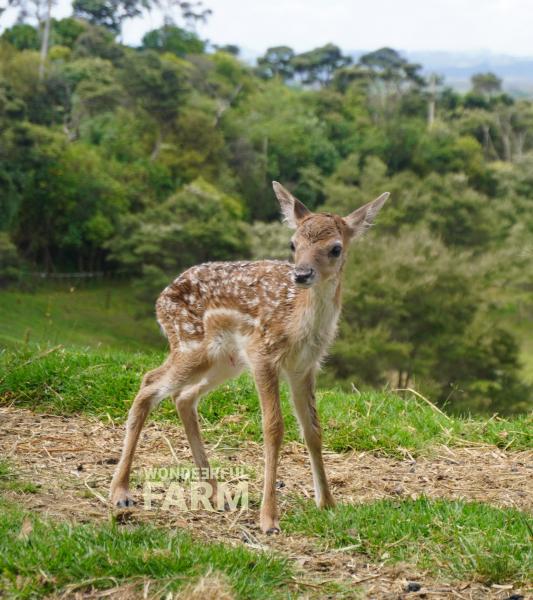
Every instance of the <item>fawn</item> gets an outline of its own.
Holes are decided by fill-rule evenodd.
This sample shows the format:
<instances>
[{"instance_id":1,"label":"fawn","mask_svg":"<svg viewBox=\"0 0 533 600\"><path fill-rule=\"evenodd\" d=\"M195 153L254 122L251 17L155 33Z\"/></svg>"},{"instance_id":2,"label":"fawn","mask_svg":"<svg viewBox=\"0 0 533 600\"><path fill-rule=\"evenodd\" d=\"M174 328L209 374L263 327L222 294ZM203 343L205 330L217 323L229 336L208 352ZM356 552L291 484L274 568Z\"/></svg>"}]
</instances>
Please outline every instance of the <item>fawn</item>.
<instances>
[{"instance_id":1,"label":"fawn","mask_svg":"<svg viewBox=\"0 0 533 600\"><path fill-rule=\"evenodd\" d=\"M277 465L284 430L279 395L279 378L283 373L289 381L294 409L309 452L316 500L318 507L330 507L335 504L328 485L322 457L321 434L314 394L315 374L334 336L341 307L341 277L349 244L370 226L389 195L385 193L344 218L328 213L314 213L276 181L272 183L287 225L295 231L290 244L295 263L266 260L254 262L212 262L193 267L183 273L161 293L156 303L157 319L169 342L171 352L163 365L147 373L129 412L123 449L111 486L111 501L118 506L125 507L133 504L128 488L132 459L141 430L149 412L167 396L172 398L183 424L196 466L201 469L210 469L200 432L197 409L200 398L210 390L247 367L251 370L258 392L262 411L265 472L260 518L261 531L268 534L280 532L275 489Z\"/></svg>"}]
</instances>

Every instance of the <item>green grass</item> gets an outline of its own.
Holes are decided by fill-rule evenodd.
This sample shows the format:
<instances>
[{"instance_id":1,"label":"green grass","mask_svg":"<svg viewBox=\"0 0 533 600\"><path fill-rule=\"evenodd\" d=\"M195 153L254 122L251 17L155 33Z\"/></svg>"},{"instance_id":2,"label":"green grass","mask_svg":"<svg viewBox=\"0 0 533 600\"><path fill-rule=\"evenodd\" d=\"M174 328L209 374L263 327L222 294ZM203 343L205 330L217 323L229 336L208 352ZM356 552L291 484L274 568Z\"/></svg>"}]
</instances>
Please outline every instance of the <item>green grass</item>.
<instances>
[{"instance_id":1,"label":"green grass","mask_svg":"<svg viewBox=\"0 0 533 600\"><path fill-rule=\"evenodd\" d=\"M323 391L318 394L318 410L323 422L325 446L335 451L358 450L374 451L393 456L401 456L408 452L418 454L437 444L458 445L481 442L515 450L532 448L533 444L533 419L531 415L518 416L511 419L486 419L446 417L412 395L403 396L382 392L370 392L357 395L334 391ZM163 353L147 354L90 350L68 350L61 348L47 354L45 350L38 354L29 350L3 352L0 356L0 404L12 403L35 410L65 414L85 413L103 419L123 421L145 371L158 365L165 358ZM214 440L223 435L226 443L238 445L244 440L261 440L261 416L256 392L249 376L244 375L219 387L202 402L200 410L208 439ZM291 410L286 387L282 385L282 400L287 440L299 439L298 428ZM177 420L175 411L169 400L153 413L155 419Z\"/></svg>"},{"instance_id":2,"label":"green grass","mask_svg":"<svg viewBox=\"0 0 533 600\"><path fill-rule=\"evenodd\" d=\"M420 499L414 500L385 500L363 505L341 505L331 511L321 511L308 504L301 504L300 509L287 514L282 524L287 532L317 537L321 546L341 548L348 552L364 553L372 560L386 563L407 562L436 575L450 576L456 579L475 579L488 583L531 583L533 576L533 524L525 514L513 509L498 509L481 503Z\"/></svg>"},{"instance_id":3,"label":"green grass","mask_svg":"<svg viewBox=\"0 0 533 600\"><path fill-rule=\"evenodd\" d=\"M206 544L191 537L188 533L178 530L171 532L151 526L121 526L116 524L80 525L48 522L10 505L0 504L0 596L15 598L41 597L45 595L60 592L74 583L77 591L112 588L118 585L137 580L142 592L142 581L146 579L154 582L150 589L151 595L157 589L171 592L211 571L224 573L238 598L250 599L290 597L287 588L292 571L286 559L267 552L254 552L242 547L232 547L217 543ZM28 529L31 521L31 530L26 536L20 532Z\"/></svg>"},{"instance_id":4,"label":"green grass","mask_svg":"<svg viewBox=\"0 0 533 600\"><path fill-rule=\"evenodd\" d=\"M113 284L83 284L83 288L71 283L45 284L32 293L10 290L1 290L0 331L0 346L11 348L36 344L64 344L68 346L97 347L132 350L142 350L148 348L165 348L165 342L158 329L153 312L153 307L141 303L136 299L130 284L120 282Z\"/></svg>"},{"instance_id":5,"label":"green grass","mask_svg":"<svg viewBox=\"0 0 533 600\"><path fill-rule=\"evenodd\" d=\"M37 493L39 490L39 486L33 483L20 480L12 466L7 460L0 458L0 492L7 491L12 491L20 493Z\"/></svg>"}]
</instances>

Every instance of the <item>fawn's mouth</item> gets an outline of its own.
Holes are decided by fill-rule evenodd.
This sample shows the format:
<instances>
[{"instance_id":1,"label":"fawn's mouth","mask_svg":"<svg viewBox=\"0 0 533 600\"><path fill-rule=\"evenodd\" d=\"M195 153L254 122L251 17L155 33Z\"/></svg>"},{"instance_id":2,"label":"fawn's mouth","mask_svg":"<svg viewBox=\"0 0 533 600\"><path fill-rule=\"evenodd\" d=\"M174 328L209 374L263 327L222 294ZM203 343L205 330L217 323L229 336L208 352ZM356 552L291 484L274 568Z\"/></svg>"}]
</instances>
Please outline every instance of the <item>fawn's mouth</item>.
<instances>
[{"instance_id":1,"label":"fawn's mouth","mask_svg":"<svg viewBox=\"0 0 533 600\"><path fill-rule=\"evenodd\" d=\"M312 286L315 282L317 278L317 274L315 269L305 264L296 266L292 274L294 283L297 287L304 288L308 288Z\"/></svg>"},{"instance_id":2,"label":"fawn's mouth","mask_svg":"<svg viewBox=\"0 0 533 600\"><path fill-rule=\"evenodd\" d=\"M310 279L312 280L302 281L298 281L294 279L295 286L298 288L305 289L312 287L315 282L315 278Z\"/></svg>"}]
</instances>

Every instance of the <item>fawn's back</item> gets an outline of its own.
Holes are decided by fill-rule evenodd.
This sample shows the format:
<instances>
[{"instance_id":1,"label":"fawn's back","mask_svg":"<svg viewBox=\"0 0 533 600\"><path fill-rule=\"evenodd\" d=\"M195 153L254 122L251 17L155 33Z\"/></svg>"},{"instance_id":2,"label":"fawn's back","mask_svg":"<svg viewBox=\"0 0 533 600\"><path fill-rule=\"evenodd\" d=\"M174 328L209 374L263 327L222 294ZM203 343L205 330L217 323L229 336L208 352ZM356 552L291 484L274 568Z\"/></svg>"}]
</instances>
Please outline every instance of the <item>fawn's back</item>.
<instances>
[{"instance_id":1,"label":"fawn's back","mask_svg":"<svg viewBox=\"0 0 533 600\"><path fill-rule=\"evenodd\" d=\"M294 266L287 262L265 260L253 262L217 262L201 264L186 271L164 290L157 301L157 319L168 339L172 351L186 352L204 348L212 359L225 358L233 364L246 363L246 354L250 347L267 354L278 362L296 360L295 354L312 351L313 357L306 356L305 360L318 359L333 333L338 310L334 298L327 298L327 302L321 302L321 295L297 287L293 276Z\"/></svg>"}]
</instances>

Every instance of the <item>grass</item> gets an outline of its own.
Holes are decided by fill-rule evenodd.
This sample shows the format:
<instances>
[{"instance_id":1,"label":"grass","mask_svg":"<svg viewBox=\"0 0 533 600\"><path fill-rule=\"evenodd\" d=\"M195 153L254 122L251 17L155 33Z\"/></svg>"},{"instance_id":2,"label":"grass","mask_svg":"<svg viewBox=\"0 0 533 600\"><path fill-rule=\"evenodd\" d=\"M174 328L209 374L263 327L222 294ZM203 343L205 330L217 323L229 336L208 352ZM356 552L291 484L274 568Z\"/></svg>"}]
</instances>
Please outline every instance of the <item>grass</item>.
<instances>
[{"instance_id":1,"label":"grass","mask_svg":"<svg viewBox=\"0 0 533 600\"><path fill-rule=\"evenodd\" d=\"M39 490L39 486L31 482L22 481L17 477L15 472L11 465L4 459L0 457L0 492L11 491L21 493L37 493Z\"/></svg>"},{"instance_id":2,"label":"grass","mask_svg":"<svg viewBox=\"0 0 533 600\"><path fill-rule=\"evenodd\" d=\"M423 497L416 500L384 500L362 505L341 505L331 511L320 511L308 504L301 504L299 509L288 514L282 524L289 533L316 537L322 546L342 548L349 552L365 553L371 560L387 563L407 562L436 575L450 576L456 579L477 579L487 584L511 582L531 583L533 576L533 525L525 514L513 509L498 509L482 503L439 500L430 500Z\"/></svg>"},{"instance_id":3,"label":"grass","mask_svg":"<svg viewBox=\"0 0 533 600\"><path fill-rule=\"evenodd\" d=\"M111 588L136 581L140 590L146 580L152 581L151 596L156 589L167 594L210 572L222 573L229 582L236 597L250 599L290 597L287 588L292 571L287 560L268 552L254 552L242 547L232 547L217 543L208 544L194 539L186 532L178 530L171 532L151 526L120 526L115 523L92 525L77 525L49 522L10 505L2 504L0 508L0 596L15 598L39 597L60 592L73 585L77 591Z\"/></svg>"},{"instance_id":4,"label":"grass","mask_svg":"<svg viewBox=\"0 0 533 600\"><path fill-rule=\"evenodd\" d=\"M153 313L153 306L147 306L136 299L130 285L126 283L102 284L86 284L48 283L39 287L32 293L10 289L1 291L0 332L0 346L15 348L35 344L54 344L62 343L69 346L139 350L150 348L164 348L165 342L159 332Z\"/></svg>"},{"instance_id":5,"label":"grass","mask_svg":"<svg viewBox=\"0 0 533 600\"><path fill-rule=\"evenodd\" d=\"M470 443L485 443L515 450L528 449L533 446L533 417L526 414L509 419L486 419L447 417L411 394L403 396L384 392L369 392L358 395L335 391L323 391L318 394L318 410L324 426L324 444L334 451L359 450L373 451L392 456L403 456L408 452L416 455L438 444L459 445ZM145 371L158 365L165 356L161 353L146 354L95 350L68 350L60 348L50 352L35 353L29 350L5 351L0 355L0 404L13 404L34 410L67 414L85 413L103 419L123 421ZM219 387L202 402L200 410L207 439L216 440L223 434L228 443L234 444L261 439L261 416L257 397L252 380L246 375ZM287 440L299 439L298 427L291 411L286 387L282 385L282 403L285 419ZM152 416L157 419L177 420L173 405L167 400Z\"/></svg>"},{"instance_id":6,"label":"grass","mask_svg":"<svg viewBox=\"0 0 533 600\"><path fill-rule=\"evenodd\" d=\"M71 291L69 286L47 286L32 294L3 290L0 323L0 405L12 404L36 411L66 415L85 414L122 423L144 373L162 362L164 345L152 317L138 319L142 305L136 302L127 284L117 286L93 285ZM173 532L153 526L114 523L70 524L47 521L0 498L0 596L24 598L133 586L139 594L148 580L151 595L179 591L208 573L220 574L237 598L290 598L298 594L289 586L294 574L287 560L277 555L198 540L182 530ZM335 548L341 552L363 553L371 562L384 563L406 562L438 577L479 580L485 583L527 583L533 576L533 528L529 517L516 510L495 508L479 503L440 500L385 500L362 505L342 505L331 511L319 511L310 503L292 498L282 524L285 532L313 539L318 548ZM369 392L357 395L329 389L316 395L326 446L333 451L361 450L399 457L424 453L439 445L491 444L513 451L533 448L533 416L522 415L511 419L444 416L411 393L403 396L385 392ZM200 409L205 437L213 443L223 436L226 445L237 446L249 440L261 441L261 413L251 377L243 376L220 387L203 400ZM20 494L39 494L39 487L19 479L10 463L0 459L0 493L13 500ZM299 439L298 427L291 411L287 387L282 385L282 405L286 426L286 441ZM166 400L152 418L177 421L174 407ZM334 597L345 591L345 582L330 580L321 591ZM353 598L358 591L351 586L346 595Z\"/></svg>"}]
</instances>

